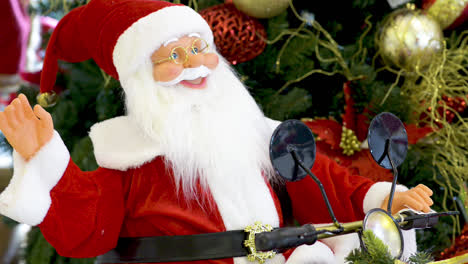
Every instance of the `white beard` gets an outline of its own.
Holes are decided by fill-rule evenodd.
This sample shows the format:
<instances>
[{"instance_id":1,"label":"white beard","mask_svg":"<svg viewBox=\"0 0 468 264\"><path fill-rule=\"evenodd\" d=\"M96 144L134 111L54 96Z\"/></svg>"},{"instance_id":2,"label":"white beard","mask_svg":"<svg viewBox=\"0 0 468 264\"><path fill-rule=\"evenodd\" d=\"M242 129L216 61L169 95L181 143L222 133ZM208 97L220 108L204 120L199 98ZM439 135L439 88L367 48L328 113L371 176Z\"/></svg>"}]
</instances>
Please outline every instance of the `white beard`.
<instances>
[{"instance_id":1,"label":"white beard","mask_svg":"<svg viewBox=\"0 0 468 264\"><path fill-rule=\"evenodd\" d=\"M122 83L126 93L126 103L128 115L136 121L147 136L158 143L164 156L168 168L172 169L177 188L182 188L185 199L197 201L205 209L210 211L217 208L227 230L239 230L258 221L278 228L280 220L270 190L264 181L275 178L269 156L269 140L273 130L253 99L222 58L219 65L207 78L207 88L200 90L192 89L179 85L168 87L158 85L153 81L151 73L151 64L128 81ZM205 204L205 199L198 199L197 183L213 197L214 204ZM267 260L266 264L281 264L285 262L281 254L273 259ZM234 264L245 264L249 263L246 257L234 258Z\"/></svg>"},{"instance_id":2,"label":"white beard","mask_svg":"<svg viewBox=\"0 0 468 264\"><path fill-rule=\"evenodd\" d=\"M198 181L203 187L207 187L207 182L221 180L228 186L235 186L237 181L247 182L255 175L263 173L267 179L271 179L274 174L269 158L268 147L272 129L267 123L263 114L251 96L224 60L220 59L219 65L207 78L207 88L199 90L187 88L181 85L167 86L158 85L153 79L151 73L152 67L149 63L133 76L121 81L126 94L126 103L128 115L135 119L147 136L159 143L167 163L173 171L174 177L178 188L182 187L184 193L188 198L196 196L196 185Z\"/></svg>"}]
</instances>

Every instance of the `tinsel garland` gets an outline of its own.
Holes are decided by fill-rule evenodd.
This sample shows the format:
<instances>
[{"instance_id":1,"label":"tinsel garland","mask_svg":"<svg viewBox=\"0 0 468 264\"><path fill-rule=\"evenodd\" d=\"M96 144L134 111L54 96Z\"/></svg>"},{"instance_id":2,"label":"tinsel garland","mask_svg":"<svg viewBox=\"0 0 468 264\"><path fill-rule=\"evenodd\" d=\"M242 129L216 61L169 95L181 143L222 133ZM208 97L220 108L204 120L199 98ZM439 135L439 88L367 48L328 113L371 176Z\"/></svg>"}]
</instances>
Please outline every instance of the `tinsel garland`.
<instances>
[{"instance_id":1,"label":"tinsel garland","mask_svg":"<svg viewBox=\"0 0 468 264\"><path fill-rule=\"evenodd\" d=\"M441 55L436 57L425 71L416 69L414 73L406 75L401 91L406 94L411 101L415 113L414 118L425 116L425 120L417 120L422 124L431 128L435 131L425 140L430 145L434 169L433 176L435 181L444 187L444 194L443 209L448 210L447 202L457 195L464 196L464 184L468 179L468 117L464 116L451 106L450 102L443 99L450 98L462 98L466 103L468 92L468 48L467 43L468 39L467 30L456 39L448 39ZM452 114L456 118L450 118Z\"/></svg>"}]
</instances>

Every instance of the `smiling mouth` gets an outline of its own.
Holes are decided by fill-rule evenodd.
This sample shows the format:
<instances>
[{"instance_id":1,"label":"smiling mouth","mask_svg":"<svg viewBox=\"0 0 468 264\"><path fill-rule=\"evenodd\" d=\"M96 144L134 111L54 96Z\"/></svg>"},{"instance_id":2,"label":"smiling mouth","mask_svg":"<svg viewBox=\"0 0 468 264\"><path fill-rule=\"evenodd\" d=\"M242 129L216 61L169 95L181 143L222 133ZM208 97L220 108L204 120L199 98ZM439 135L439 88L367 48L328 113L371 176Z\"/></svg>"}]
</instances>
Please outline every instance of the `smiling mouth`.
<instances>
[{"instance_id":1,"label":"smiling mouth","mask_svg":"<svg viewBox=\"0 0 468 264\"><path fill-rule=\"evenodd\" d=\"M199 78L192 80L184 80L179 83L189 88L198 89L202 89L206 87L206 77L199 77Z\"/></svg>"}]
</instances>

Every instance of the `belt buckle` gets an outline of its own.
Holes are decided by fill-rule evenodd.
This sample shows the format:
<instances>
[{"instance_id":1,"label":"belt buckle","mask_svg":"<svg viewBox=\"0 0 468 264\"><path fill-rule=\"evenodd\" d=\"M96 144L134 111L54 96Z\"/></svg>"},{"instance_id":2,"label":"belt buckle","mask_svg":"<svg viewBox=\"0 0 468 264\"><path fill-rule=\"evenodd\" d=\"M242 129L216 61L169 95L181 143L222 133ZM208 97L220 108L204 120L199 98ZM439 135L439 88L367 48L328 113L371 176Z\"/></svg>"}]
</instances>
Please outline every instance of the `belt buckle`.
<instances>
[{"instance_id":1,"label":"belt buckle","mask_svg":"<svg viewBox=\"0 0 468 264\"><path fill-rule=\"evenodd\" d=\"M244 241L244 245L248 250L250 254L247 257L249 261L254 262L256 261L261 264L265 262L268 259L272 258L277 254L273 250L266 252L259 252L256 250L255 239L255 235L259 233L267 232L271 232L273 230L272 226L268 224L264 225L260 222L255 222L254 225L248 226L243 230L248 234L248 239Z\"/></svg>"}]
</instances>

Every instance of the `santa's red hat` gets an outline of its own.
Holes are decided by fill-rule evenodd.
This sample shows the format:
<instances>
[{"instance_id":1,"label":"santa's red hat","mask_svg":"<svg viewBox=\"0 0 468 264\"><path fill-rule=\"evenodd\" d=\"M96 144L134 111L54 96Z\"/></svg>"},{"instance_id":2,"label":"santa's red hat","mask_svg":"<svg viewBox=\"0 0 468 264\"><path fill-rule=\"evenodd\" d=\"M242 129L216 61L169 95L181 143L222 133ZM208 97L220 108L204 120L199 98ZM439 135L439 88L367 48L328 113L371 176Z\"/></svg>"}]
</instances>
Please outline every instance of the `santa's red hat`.
<instances>
[{"instance_id":1,"label":"santa's red hat","mask_svg":"<svg viewBox=\"0 0 468 264\"><path fill-rule=\"evenodd\" d=\"M80 62L91 58L108 74L118 80L134 73L141 65L149 60L152 53L166 41L175 37L180 37L192 33L197 33L209 43L213 43L213 36L209 26L199 14L187 6L173 4L168 2L152 0L93 0L86 5L74 9L60 20L50 39L46 52L40 85L41 93L50 92L54 85L58 68L57 60L63 60L69 62Z\"/></svg>"}]
</instances>

